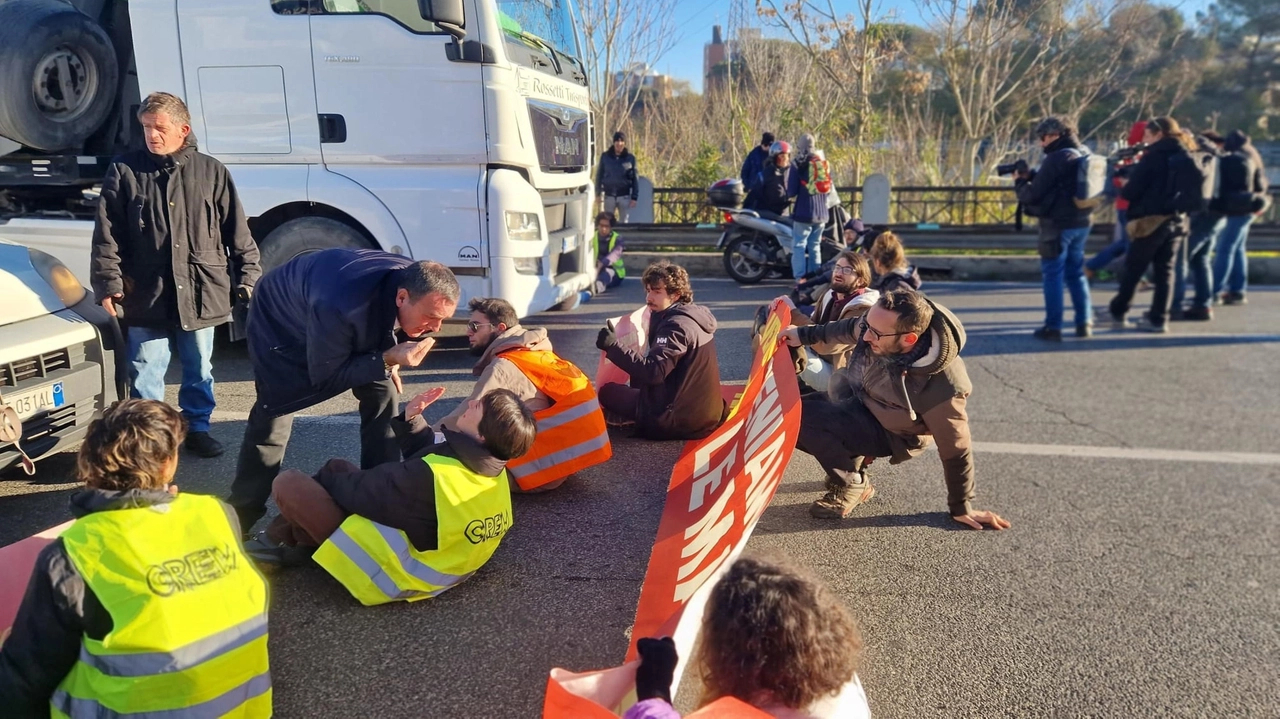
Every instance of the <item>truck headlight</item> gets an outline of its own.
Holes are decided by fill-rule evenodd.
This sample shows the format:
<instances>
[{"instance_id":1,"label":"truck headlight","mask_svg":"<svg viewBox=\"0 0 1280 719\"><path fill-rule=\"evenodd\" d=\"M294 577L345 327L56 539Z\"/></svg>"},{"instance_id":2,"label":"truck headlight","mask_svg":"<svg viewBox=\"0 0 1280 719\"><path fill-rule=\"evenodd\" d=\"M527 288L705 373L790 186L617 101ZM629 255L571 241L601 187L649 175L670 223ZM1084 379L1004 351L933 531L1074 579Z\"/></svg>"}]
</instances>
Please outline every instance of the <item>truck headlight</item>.
<instances>
[{"instance_id":1,"label":"truck headlight","mask_svg":"<svg viewBox=\"0 0 1280 719\"><path fill-rule=\"evenodd\" d=\"M541 239L541 229L539 217L536 213L513 211L505 211L504 215L507 235L510 239L519 240L537 241Z\"/></svg>"},{"instance_id":2,"label":"truck headlight","mask_svg":"<svg viewBox=\"0 0 1280 719\"><path fill-rule=\"evenodd\" d=\"M37 272L52 288L66 307L71 307L82 301L86 295L86 290L74 274L59 260L53 256L39 250L29 249L30 258L33 266Z\"/></svg>"}]
</instances>

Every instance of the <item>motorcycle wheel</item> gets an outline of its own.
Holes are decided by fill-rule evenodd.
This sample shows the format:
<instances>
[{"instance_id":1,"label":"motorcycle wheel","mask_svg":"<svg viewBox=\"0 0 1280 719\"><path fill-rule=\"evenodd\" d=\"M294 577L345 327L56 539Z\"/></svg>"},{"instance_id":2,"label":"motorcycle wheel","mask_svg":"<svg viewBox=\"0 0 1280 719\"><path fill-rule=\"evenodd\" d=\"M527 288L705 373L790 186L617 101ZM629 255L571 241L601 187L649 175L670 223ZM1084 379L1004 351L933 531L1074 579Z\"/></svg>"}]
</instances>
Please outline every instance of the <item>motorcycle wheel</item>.
<instances>
[{"instance_id":1,"label":"motorcycle wheel","mask_svg":"<svg viewBox=\"0 0 1280 719\"><path fill-rule=\"evenodd\" d=\"M754 235L744 235L731 240L725 250L723 258L726 273L737 282L743 284L754 284L763 280L770 268L769 263L751 258L763 258L768 256L768 250Z\"/></svg>"}]
</instances>

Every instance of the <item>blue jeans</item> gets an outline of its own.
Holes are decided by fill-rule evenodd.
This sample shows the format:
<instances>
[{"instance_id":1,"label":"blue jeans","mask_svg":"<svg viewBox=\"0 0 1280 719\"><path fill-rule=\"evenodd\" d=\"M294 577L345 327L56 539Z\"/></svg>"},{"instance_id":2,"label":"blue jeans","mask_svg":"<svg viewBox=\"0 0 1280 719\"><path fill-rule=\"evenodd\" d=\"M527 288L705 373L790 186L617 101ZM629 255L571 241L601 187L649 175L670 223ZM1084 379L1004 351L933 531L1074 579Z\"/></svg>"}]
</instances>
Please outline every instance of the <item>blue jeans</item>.
<instances>
[{"instance_id":1,"label":"blue jeans","mask_svg":"<svg viewBox=\"0 0 1280 719\"><path fill-rule=\"evenodd\" d=\"M1195 292L1191 308L1196 309L1207 309L1212 305L1213 293L1210 271L1210 252L1225 222L1224 216L1215 213L1203 212L1192 216L1190 222L1190 233L1181 257L1175 260L1175 276L1173 293L1172 308L1178 310L1183 308L1187 286L1187 274L1190 274Z\"/></svg>"},{"instance_id":2,"label":"blue jeans","mask_svg":"<svg viewBox=\"0 0 1280 719\"><path fill-rule=\"evenodd\" d=\"M1127 210L1117 210L1116 229L1113 242L1099 252L1094 257L1089 259L1085 265L1090 270L1096 272L1106 267L1115 259L1125 254L1128 250L1130 241L1125 225L1127 217Z\"/></svg>"},{"instance_id":3,"label":"blue jeans","mask_svg":"<svg viewBox=\"0 0 1280 719\"><path fill-rule=\"evenodd\" d=\"M1217 239L1213 268L1213 290L1215 295L1225 292L1244 295L1247 285L1247 262L1246 245L1249 228L1254 218L1253 215L1227 216L1225 225Z\"/></svg>"},{"instance_id":4,"label":"blue jeans","mask_svg":"<svg viewBox=\"0 0 1280 719\"><path fill-rule=\"evenodd\" d=\"M178 396L179 406L188 423L190 432L209 432L210 418L215 406L211 365L215 328L211 327L193 331L144 327L128 327L128 334L130 373L133 397L165 401L165 377L173 348L178 352L182 368L182 381Z\"/></svg>"},{"instance_id":5,"label":"blue jeans","mask_svg":"<svg viewBox=\"0 0 1280 719\"><path fill-rule=\"evenodd\" d=\"M1041 259L1046 315L1044 327L1056 330L1062 330L1064 310L1064 286L1070 293L1075 313L1075 324L1080 327L1093 321L1089 285L1083 274L1085 242L1089 233L1089 227L1059 230L1060 251L1057 257L1050 259Z\"/></svg>"},{"instance_id":6,"label":"blue jeans","mask_svg":"<svg viewBox=\"0 0 1280 719\"><path fill-rule=\"evenodd\" d=\"M816 272L821 264L821 244L823 225L798 222L794 222L792 231L793 235L793 244L791 260L792 269L794 278L799 279L808 272Z\"/></svg>"}]
</instances>

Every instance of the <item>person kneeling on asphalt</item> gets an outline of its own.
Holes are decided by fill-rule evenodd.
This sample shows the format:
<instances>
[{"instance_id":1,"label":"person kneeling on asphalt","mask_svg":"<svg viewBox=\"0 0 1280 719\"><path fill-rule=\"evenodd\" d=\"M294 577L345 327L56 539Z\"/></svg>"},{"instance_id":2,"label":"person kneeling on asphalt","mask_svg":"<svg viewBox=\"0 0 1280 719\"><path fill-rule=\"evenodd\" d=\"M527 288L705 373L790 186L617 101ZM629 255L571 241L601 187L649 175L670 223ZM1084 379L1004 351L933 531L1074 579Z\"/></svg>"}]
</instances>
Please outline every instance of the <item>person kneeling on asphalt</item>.
<instances>
[{"instance_id":1,"label":"person kneeling on asphalt","mask_svg":"<svg viewBox=\"0 0 1280 719\"><path fill-rule=\"evenodd\" d=\"M511 501L505 462L523 456L535 442L536 428L532 412L510 390L498 389L467 403L467 409L455 422L456 429L433 430L421 412L444 392L438 388L419 395L410 401L397 427L406 459L363 471L345 459L331 459L313 478L297 470L285 470L273 482L273 495L281 511L262 536L247 543L250 555L264 564L289 564L302 561L308 553L366 607L398 600L413 601L434 597L468 578L489 560L512 523Z\"/></svg>"},{"instance_id":2,"label":"person kneeling on asphalt","mask_svg":"<svg viewBox=\"0 0 1280 719\"><path fill-rule=\"evenodd\" d=\"M85 487L70 497L76 522L40 552L9 637L0 651L0 712L6 717L208 716L269 717L272 713L272 687L268 661L267 592L265 581L242 552L237 518L232 509L213 497L179 493L172 483L186 429L179 412L161 401L130 399L113 404L90 424L74 470Z\"/></svg>"},{"instance_id":3,"label":"person kneeling on asphalt","mask_svg":"<svg viewBox=\"0 0 1280 719\"><path fill-rule=\"evenodd\" d=\"M868 288L871 278L871 272L865 257L847 249L835 258L830 287L818 298L812 319L800 309L792 309L790 322L795 326L822 324L864 315L878 300L880 292ZM817 391L827 391L833 371L839 371L845 367L853 348L852 344L818 342L811 345L812 353L807 354L803 348L796 348L799 376L802 382Z\"/></svg>"},{"instance_id":4,"label":"person kneeling on asphalt","mask_svg":"<svg viewBox=\"0 0 1280 719\"><path fill-rule=\"evenodd\" d=\"M985 524L1000 530L1010 524L993 512L973 509L974 469L966 404L972 386L960 354L966 338L962 324L950 311L913 290L898 289L882 294L874 307L863 317L807 327L791 327L779 334L790 347L822 342L855 344L847 367L833 379L828 395L813 394L802 397L802 413L797 448L814 456L826 472L827 493L809 508L815 518L845 519L855 507L871 499L875 492L866 475L864 465L875 457L890 457L894 465L922 453L934 438L943 465L951 518L978 530Z\"/></svg>"},{"instance_id":5,"label":"person kneeling on asphalt","mask_svg":"<svg viewBox=\"0 0 1280 719\"><path fill-rule=\"evenodd\" d=\"M596 344L610 361L629 375L630 386L609 382L599 388L599 399L608 422L617 426L635 425L637 436L653 439L699 439L710 435L727 416L727 407L722 395L714 335L717 322L708 308L693 303L693 294L687 270L666 260L648 266L642 277L646 292L646 305L651 312L647 339L648 351L642 356L618 344L615 329L608 325L600 330Z\"/></svg>"},{"instance_id":6,"label":"person kneeling on asphalt","mask_svg":"<svg viewBox=\"0 0 1280 719\"><path fill-rule=\"evenodd\" d=\"M532 411L539 425L537 438L530 452L507 465L512 492L540 492L557 488L573 473L606 461L611 455L611 444L596 392L589 378L576 366L555 354L546 329L522 327L511 304L501 298L474 298L468 303L472 314L466 330L471 352L481 357L472 371L478 378L469 398L438 422L441 427L456 431L458 421L467 410L469 401L479 399L494 389L509 389Z\"/></svg>"}]
</instances>

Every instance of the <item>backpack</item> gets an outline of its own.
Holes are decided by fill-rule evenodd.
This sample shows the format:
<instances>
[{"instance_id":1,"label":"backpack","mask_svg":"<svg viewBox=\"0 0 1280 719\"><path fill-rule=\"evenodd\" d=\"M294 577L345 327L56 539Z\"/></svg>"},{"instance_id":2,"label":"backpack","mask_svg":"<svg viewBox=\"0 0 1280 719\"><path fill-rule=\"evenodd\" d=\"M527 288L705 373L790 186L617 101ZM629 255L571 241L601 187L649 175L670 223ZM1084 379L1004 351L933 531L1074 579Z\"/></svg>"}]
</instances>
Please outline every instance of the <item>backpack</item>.
<instances>
[{"instance_id":1,"label":"backpack","mask_svg":"<svg viewBox=\"0 0 1280 719\"><path fill-rule=\"evenodd\" d=\"M1217 198L1218 190L1218 157L1213 153L1198 151L1180 151L1171 156L1168 162L1168 177L1167 196L1169 200L1169 208L1172 212L1188 214L1202 212L1208 209L1211 201Z\"/></svg>"},{"instance_id":2,"label":"backpack","mask_svg":"<svg viewBox=\"0 0 1280 719\"><path fill-rule=\"evenodd\" d=\"M827 160L811 155L806 161L807 168L801 184L807 188L813 195L826 195L832 191L832 183Z\"/></svg>"},{"instance_id":3,"label":"backpack","mask_svg":"<svg viewBox=\"0 0 1280 719\"><path fill-rule=\"evenodd\" d=\"M1092 154L1086 149L1068 148L1069 158L1066 177L1071 178L1074 174L1074 187L1072 198L1076 208L1092 210L1107 201L1108 165L1106 157Z\"/></svg>"}]
</instances>

